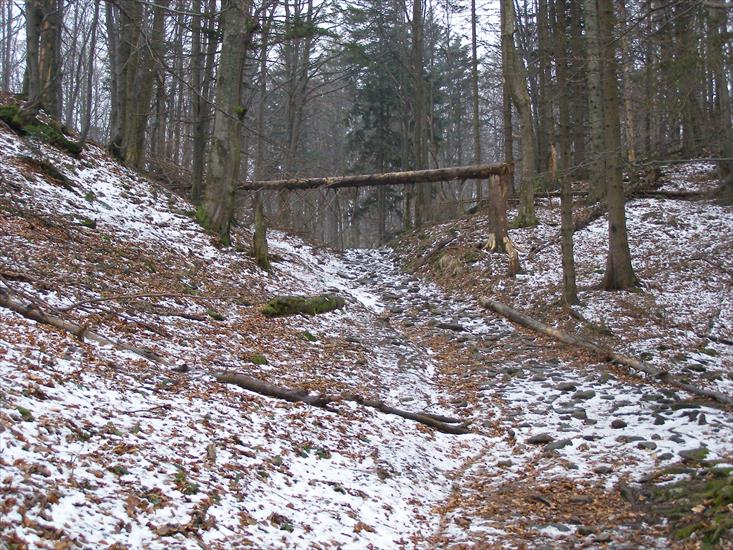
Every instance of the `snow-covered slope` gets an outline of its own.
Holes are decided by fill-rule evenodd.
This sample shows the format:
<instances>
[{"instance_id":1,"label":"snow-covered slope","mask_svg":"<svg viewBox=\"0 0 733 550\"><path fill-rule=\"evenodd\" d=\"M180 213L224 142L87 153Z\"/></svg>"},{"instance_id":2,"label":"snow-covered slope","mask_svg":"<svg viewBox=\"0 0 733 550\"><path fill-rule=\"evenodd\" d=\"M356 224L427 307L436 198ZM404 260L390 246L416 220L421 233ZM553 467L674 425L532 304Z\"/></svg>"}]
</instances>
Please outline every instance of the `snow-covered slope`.
<instances>
[{"instance_id":1,"label":"snow-covered slope","mask_svg":"<svg viewBox=\"0 0 733 550\"><path fill-rule=\"evenodd\" d=\"M733 419L729 413L699 402L674 407L681 395L629 378L511 326L506 320L481 312L467 292L450 292L398 269L403 259L390 250L330 252L279 232L270 232L270 247L279 257L272 274L261 273L247 254L250 233L239 228L232 247L223 249L195 223L191 205L122 167L93 145L75 159L43 144L25 141L0 127L0 288L119 343L162 356L167 364L150 361L119 346L95 344L0 308L0 540L20 548L281 548L407 548L534 545L553 536L560 545L592 544L596 537L666 545L664 529L651 529L614 488L619 480L634 480L703 447L709 459L726 460L733 448ZM211 373L224 370L249 374L275 384L315 392L361 394L398 407L472 419L471 435L445 435L413 422L348 403L337 403L335 412L277 400L216 382ZM325 315L267 319L258 307L274 294L337 291L347 299L346 308ZM513 288L522 299L554 286L549 257L523 280L534 291ZM589 317L596 302L588 299L585 314Z\"/></svg>"}]
</instances>

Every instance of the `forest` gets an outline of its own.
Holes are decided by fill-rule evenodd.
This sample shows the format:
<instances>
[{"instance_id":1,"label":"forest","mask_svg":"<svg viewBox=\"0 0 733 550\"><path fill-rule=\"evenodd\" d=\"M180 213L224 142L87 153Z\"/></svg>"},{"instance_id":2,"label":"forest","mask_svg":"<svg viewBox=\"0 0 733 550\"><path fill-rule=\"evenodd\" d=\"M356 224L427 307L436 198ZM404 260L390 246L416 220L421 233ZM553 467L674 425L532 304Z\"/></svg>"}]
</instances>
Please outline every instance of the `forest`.
<instances>
[{"instance_id":1,"label":"forest","mask_svg":"<svg viewBox=\"0 0 733 550\"><path fill-rule=\"evenodd\" d=\"M733 4L724 0L111 0L0 0L0 544L13 550L35 548L728 548L733 538L733 112Z\"/></svg>"}]
</instances>

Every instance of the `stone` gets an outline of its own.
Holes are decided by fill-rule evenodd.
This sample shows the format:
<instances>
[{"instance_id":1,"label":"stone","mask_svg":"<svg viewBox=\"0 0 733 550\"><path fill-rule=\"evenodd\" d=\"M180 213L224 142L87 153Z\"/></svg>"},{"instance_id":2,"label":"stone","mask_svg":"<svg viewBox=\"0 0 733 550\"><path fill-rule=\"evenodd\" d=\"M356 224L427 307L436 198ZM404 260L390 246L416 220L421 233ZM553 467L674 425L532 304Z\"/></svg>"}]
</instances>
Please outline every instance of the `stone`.
<instances>
[{"instance_id":1,"label":"stone","mask_svg":"<svg viewBox=\"0 0 733 550\"><path fill-rule=\"evenodd\" d=\"M640 436L623 435L618 437L615 440L621 443L628 443L642 441L644 440L644 438Z\"/></svg>"},{"instance_id":2,"label":"stone","mask_svg":"<svg viewBox=\"0 0 733 550\"><path fill-rule=\"evenodd\" d=\"M637 448L644 450L654 450L657 448L657 444L651 441L642 441L637 444Z\"/></svg>"},{"instance_id":3,"label":"stone","mask_svg":"<svg viewBox=\"0 0 733 550\"><path fill-rule=\"evenodd\" d=\"M661 461L665 461L670 460L674 458L674 455L671 453L669 452L658 455L658 459Z\"/></svg>"},{"instance_id":4,"label":"stone","mask_svg":"<svg viewBox=\"0 0 733 550\"><path fill-rule=\"evenodd\" d=\"M664 425L666 421L661 415L656 414L655 416L654 414L654 425Z\"/></svg>"},{"instance_id":5,"label":"stone","mask_svg":"<svg viewBox=\"0 0 733 550\"><path fill-rule=\"evenodd\" d=\"M593 470L595 474L603 475L611 473L613 471L613 467L609 465L601 464L596 466L595 466Z\"/></svg>"},{"instance_id":6,"label":"stone","mask_svg":"<svg viewBox=\"0 0 733 550\"><path fill-rule=\"evenodd\" d=\"M572 398L578 400L587 400L592 398L596 396L596 392L592 390L580 390L582 391L578 391L573 394Z\"/></svg>"},{"instance_id":7,"label":"stone","mask_svg":"<svg viewBox=\"0 0 733 550\"><path fill-rule=\"evenodd\" d=\"M706 425L707 423L706 419L706 415L703 413L701 413L698 417L698 424L701 425Z\"/></svg>"},{"instance_id":8,"label":"stone","mask_svg":"<svg viewBox=\"0 0 733 550\"><path fill-rule=\"evenodd\" d=\"M572 439L566 438L567 439L562 439L552 442L547 445L547 450L553 450L560 449L572 444Z\"/></svg>"},{"instance_id":9,"label":"stone","mask_svg":"<svg viewBox=\"0 0 733 550\"><path fill-rule=\"evenodd\" d=\"M627 427L627 423L624 421L620 419L614 419L611 423L611 427L614 429L621 429Z\"/></svg>"},{"instance_id":10,"label":"stone","mask_svg":"<svg viewBox=\"0 0 733 550\"><path fill-rule=\"evenodd\" d=\"M572 417L579 420L586 420L587 418L587 414L585 410L583 409L575 409L571 414Z\"/></svg>"},{"instance_id":11,"label":"stone","mask_svg":"<svg viewBox=\"0 0 733 550\"><path fill-rule=\"evenodd\" d=\"M577 387L575 383L569 382L562 382L556 386L557 389L564 392L568 392L576 390Z\"/></svg>"},{"instance_id":12,"label":"stone","mask_svg":"<svg viewBox=\"0 0 733 550\"><path fill-rule=\"evenodd\" d=\"M526 441L526 443L531 444L546 444L550 443L554 441L554 437L548 433L541 433L530 437Z\"/></svg>"},{"instance_id":13,"label":"stone","mask_svg":"<svg viewBox=\"0 0 733 550\"><path fill-rule=\"evenodd\" d=\"M507 459L508 460L502 460L497 462L497 466L501 468L507 468L513 465L512 461Z\"/></svg>"},{"instance_id":14,"label":"stone","mask_svg":"<svg viewBox=\"0 0 733 550\"><path fill-rule=\"evenodd\" d=\"M463 326L457 323L447 322L441 322L436 325L437 328L439 328L459 332L467 330Z\"/></svg>"}]
</instances>

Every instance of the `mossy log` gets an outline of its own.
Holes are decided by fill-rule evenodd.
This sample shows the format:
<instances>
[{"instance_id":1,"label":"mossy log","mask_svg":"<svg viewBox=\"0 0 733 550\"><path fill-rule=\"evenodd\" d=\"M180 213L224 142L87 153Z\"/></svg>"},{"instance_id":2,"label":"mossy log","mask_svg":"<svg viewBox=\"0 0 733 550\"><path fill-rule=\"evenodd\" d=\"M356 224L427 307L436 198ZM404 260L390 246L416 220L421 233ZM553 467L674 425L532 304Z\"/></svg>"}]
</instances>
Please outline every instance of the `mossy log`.
<instances>
[{"instance_id":1,"label":"mossy log","mask_svg":"<svg viewBox=\"0 0 733 550\"><path fill-rule=\"evenodd\" d=\"M346 302L343 297L333 294L324 294L310 297L304 296L279 296L272 299L265 304L261 310L262 314L268 317L284 316L302 314L313 315L330 312L341 308L345 306Z\"/></svg>"}]
</instances>

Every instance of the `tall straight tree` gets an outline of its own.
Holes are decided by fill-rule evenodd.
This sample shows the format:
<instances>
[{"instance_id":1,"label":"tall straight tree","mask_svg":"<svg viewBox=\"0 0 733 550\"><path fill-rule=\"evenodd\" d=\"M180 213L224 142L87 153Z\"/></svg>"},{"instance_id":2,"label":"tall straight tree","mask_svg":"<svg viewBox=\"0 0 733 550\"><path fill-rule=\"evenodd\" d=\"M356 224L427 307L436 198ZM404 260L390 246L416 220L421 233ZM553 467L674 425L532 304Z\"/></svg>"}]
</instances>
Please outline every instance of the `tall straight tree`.
<instances>
[{"instance_id":1,"label":"tall straight tree","mask_svg":"<svg viewBox=\"0 0 733 550\"><path fill-rule=\"evenodd\" d=\"M223 245L229 245L231 224L234 212L236 186L238 181L241 155L241 140L242 122L246 112L241 103L243 71L247 50L253 27L246 24L250 10L250 0L225 0L222 5L223 39L216 85L216 112L209 158L204 207L206 222L210 230L218 234Z\"/></svg>"},{"instance_id":2,"label":"tall straight tree","mask_svg":"<svg viewBox=\"0 0 733 550\"><path fill-rule=\"evenodd\" d=\"M472 115L472 125L474 144L474 159L476 164L481 164L481 143L479 103L478 66L477 43L477 25L476 0L471 0L471 83L472 105L473 110ZM482 180L476 180L476 200L478 205L481 205L482 199Z\"/></svg>"},{"instance_id":3,"label":"tall straight tree","mask_svg":"<svg viewBox=\"0 0 733 550\"><path fill-rule=\"evenodd\" d=\"M427 168L427 153L425 128L426 114L425 87L423 71L423 54L424 42L423 38L424 24L422 0L413 0L412 25L412 64L414 84L414 160L415 158L414 169L419 170ZM425 185L418 185L416 190L415 207L415 227L421 226L426 215L427 201Z\"/></svg>"},{"instance_id":4,"label":"tall straight tree","mask_svg":"<svg viewBox=\"0 0 733 550\"><path fill-rule=\"evenodd\" d=\"M614 4L613 0L598 0L597 15L601 53L601 67L603 110L603 132L605 155L604 173L606 180L606 192L608 207L608 221L609 243L606 268L603 285L606 290L626 289L638 285L638 280L633 270L628 240L625 213L625 202L622 171L619 105L616 52L616 43L613 33L615 23Z\"/></svg>"},{"instance_id":5,"label":"tall straight tree","mask_svg":"<svg viewBox=\"0 0 733 550\"><path fill-rule=\"evenodd\" d=\"M521 166L520 201L517 221L519 225L527 226L536 225L536 220L534 205L534 189L536 169L535 156L535 136L533 123L532 108L527 86L527 79L524 64L518 53L514 40L514 35L516 31L516 17L513 0L501 0L502 18L502 40L505 45L502 50L505 75L513 104L517 109L520 119L520 129L522 153Z\"/></svg>"}]
</instances>

